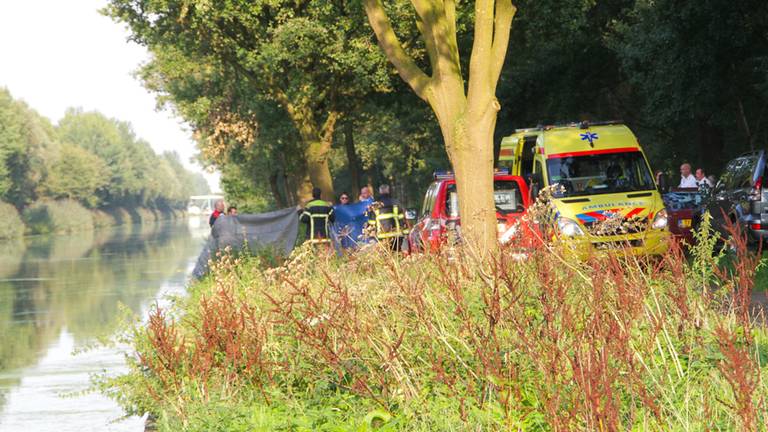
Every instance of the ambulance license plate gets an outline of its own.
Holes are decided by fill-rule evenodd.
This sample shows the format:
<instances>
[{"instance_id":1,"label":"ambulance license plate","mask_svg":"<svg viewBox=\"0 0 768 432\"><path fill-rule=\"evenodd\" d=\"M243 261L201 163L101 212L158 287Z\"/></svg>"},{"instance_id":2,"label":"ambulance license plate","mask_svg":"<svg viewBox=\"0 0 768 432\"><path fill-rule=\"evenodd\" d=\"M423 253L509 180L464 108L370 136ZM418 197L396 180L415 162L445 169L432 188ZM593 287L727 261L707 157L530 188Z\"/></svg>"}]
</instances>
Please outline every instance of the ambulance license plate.
<instances>
[{"instance_id":1,"label":"ambulance license plate","mask_svg":"<svg viewBox=\"0 0 768 432\"><path fill-rule=\"evenodd\" d=\"M681 219L679 220L678 221L678 227L681 228L690 228L691 226L691 219Z\"/></svg>"}]
</instances>

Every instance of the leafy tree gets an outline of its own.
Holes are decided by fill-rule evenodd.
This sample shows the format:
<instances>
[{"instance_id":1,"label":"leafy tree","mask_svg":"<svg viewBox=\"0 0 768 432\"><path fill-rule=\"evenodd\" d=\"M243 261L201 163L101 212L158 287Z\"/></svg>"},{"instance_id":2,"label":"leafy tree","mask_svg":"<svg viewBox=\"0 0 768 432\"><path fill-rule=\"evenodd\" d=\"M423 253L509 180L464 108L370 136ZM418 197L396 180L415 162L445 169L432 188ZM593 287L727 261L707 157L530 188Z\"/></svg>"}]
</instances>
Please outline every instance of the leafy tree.
<instances>
[{"instance_id":1,"label":"leafy tree","mask_svg":"<svg viewBox=\"0 0 768 432\"><path fill-rule=\"evenodd\" d=\"M10 170L8 163L9 159L15 154L23 150L25 146L21 127L22 123L21 116L16 104L11 95L5 88L0 91L0 198L7 199L7 194L11 190L13 183L13 179L9 174Z\"/></svg>"},{"instance_id":2,"label":"leafy tree","mask_svg":"<svg viewBox=\"0 0 768 432\"><path fill-rule=\"evenodd\" d=\"M100 159L105 166L100 173L107 181L95 190L100 205L147 206L180 206L190 194L191 179L176 155L172 154L161 156L156 155L147 141L137 138L129 123L108 118L97 112L84 112L70 108L60 122L57 131L62 141L79 147Z\"/></svg>"},{"instance_id":3,"label":"leafy tree","mask_svg":"<svg viewBox=\"0 0 768 432\"><path fill-rule=\"evenodd\" d=\"M52 140L53 132L52 126L48 120L42 117L23 103L13 99L7 90L1 90L0 95L0 163L0 198L15 205L19 209L36 199L37 195L36 186L43 181L47 172L47 163L51 160L57 149L56 143Z\"/></svg>"},{"instance_id":4,"label":"leafy tree","mask_svg":"<svg viewBox=\"0 0 768 432\"><path fill-rule=\"evenodd\" d=\"M107 185L98 191L99 199L104 205L117 204L137 190L135 168L132 159L131 148L128 144L129 136L126 129L121 130L116 122L97 112L87 112L77 109L69 109L59 123L57 130L61 141L77 145L101 158L107 165L104 175L108 180Z\"/></svg>"},{"instance_id":5,"label":"leafy tree","mask_svg":"<svg viewBox=\"0 0 768 432\"><path fill-rule=\"evenodd\" d=\"M403 205L414 206L420 204L427 186L432 181L434 171L438 169L448 169L450 165L440 138L440 130L430 109L420 103L417 97L410 91L398 91L378 96L362 106L355 118L354 128L344 131L343 137L338 137L336 141L347 141L349 134L353 134L354 147L361 169L359 184L376 184L387 183L393 186L397 198ZM352 179L349 158L343 155L349 151L345 142L339 142L335 151L334 166L332 171L338 184L343 185L356 194L357 190Z\"/></svg>"},{"instance_id":6,"label":"leafy tree","mask_svg":"<svg viewBox=\"0 0 768 432\"><path fill-rule=\"evenodd\" d=\"M205 177L201 173L197 172L190 173L191 177L191 183L190 187L192 195L206 195L211 193L211 189L209 184Z\"/></svg>"},{"instance_id":7,"label":"leafy tree","mask_svg":"<svg viewBox=\"0 0 768 432\"><path fill-rule=\"evenodd\" d=\"M497 138L507 135L517 128L534 126L540 124L553 124L583 120L599 120L620 119L634 121L638 110L633 108L616 53L606 43L606 38L612 33L611 25L626 16L633 0L616 0L597 2L590 0L517 0L518 12L515 18L515 27L512 32L509 53L515 60L505 67L499 85L499 97L502 103L497 130Z\"/></svg>"},{"instance_id":8,"label":"leafy tree","mask_svg":"<svg viewBox=\"0 0 768 432\"><path fill-rule=\"evenodd\" d=\"M402 78L418 96L429 104L435 113L442 132L446 150L455 171L465 236L482 251L492 248L496 243L496 222L493 197L493 137L499 104L495 94L507 50L511 25L516 9L510 0L477 0L474 4L474 30L467 85L465 86L457 34L457 1L418 0L412 1L416 14L416 22L424 42L432 75L428 75L405 50L392 25L386 9L380 0L363 0L368 19L383 50Z\"/></svg>"},{"instance_id":9,"label":"leafy tree","mask_svg":"<svg viewBox=\"0 0 768 432\"><path fill-rule=\"evenodd\" d=\"M765 89L768 82L768 3L756 0L737 1L713 0L694 2L636 0L628 18L617 22L610 46L617 52L623 71L638 94L644 121L654 133L650 137L674 159L688 159L709 168L715 168L735 153L756 148L757 143L766 141L768 134L764 121L768 99Z\"/></svg>"},{"instance_id":10,"label":"leafy tree","mask_svg":"<svg viewBox=\"0 0 768 432\"><path fill-rule=\"evenodd\" d=\"M384 59L364 28L362 11L349 2L275 1L232 1L215 4L177 0L112 0L106 11L114 19L128 24L135 40L146 45L157 55L168 48L192 59L211 57L228 67L227 76L238 78L231 85L239 85L244 81L251 90L247 93L278 104L292 123L301 141L303 154L310 179L331 197L333 186L328 165L328 157L338 121L346 114L349 100L361 98L376 90L386 90L389 82ZM217 106L238 118L249 119L254 113L246 111L228 110L228 105ZM167 80L164 87L166 91L173 85Z\"/></svg>"},{"instance_id":11,"label":"leafy tree","mask_svg":"<svg viewBox=\"0 0 768 432\"><path fill-rule=\"evenodd\" d=\"M221 172L235 172L246 177L251 182L269 183L274 202L281 206L296 205L298 197L310 194L312 186L308 173L301 140L293 124L280 106L257 92L246 82L240 79L235 69L211 56L186 56L172 46L154 54L153 60L142 68L139 75L149 89L159 94L158 103L165 107L170 106L189 122L194 129L201 152L201 162L218 167ZM241 165L242 169L228 169L227 165Z\"/></svg>"},{"instance_id":12,"label":"leafy tree","mask_svg":"<svg viewBox=\"0 0 768 432\"><path fill-rule=\"evenodd\" d=\"M78 146L65 142L61 147L57 158L51 165L46 180L40 187L40 195L56 199L65 198L74 199L91 208L97 207L99 203L97 191L107 186L107 178L102 175L108 168L105 162L95 155Z\"/></svg>"}]
</instances>

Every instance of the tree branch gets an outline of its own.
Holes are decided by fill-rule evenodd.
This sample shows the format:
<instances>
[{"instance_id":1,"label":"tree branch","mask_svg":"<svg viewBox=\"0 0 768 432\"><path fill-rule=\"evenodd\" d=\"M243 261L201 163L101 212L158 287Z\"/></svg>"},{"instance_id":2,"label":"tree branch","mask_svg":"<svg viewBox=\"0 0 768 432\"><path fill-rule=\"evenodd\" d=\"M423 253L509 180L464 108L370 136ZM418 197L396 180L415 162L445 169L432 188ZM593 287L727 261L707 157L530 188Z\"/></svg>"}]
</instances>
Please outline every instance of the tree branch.
<instances>
[{"instance_id":1,"label":"tree branch","mask_svg":"<svg viewBox=\"0 0 768 432\"><path fill-rule=\"evenodd\" d=\"M330 111L322 127L322 142L330 147L335 129L336 124L342 116L340 112L336 111Z\"/></svg>"},{"instance_id":2,"label":"tree branch","mask_svg":"<svg viewBox=\"0 0 768 432\"><path fill-rule=\"evenodd\" d=\"M492 87L490 84L491 77L493 34L493 14L494 0L475 0L475 9L474 38L470 60L469 73L468 100L481 103L488 96L493 96Z\"/></svg>"},{"instance_id":3,"label":"tree branch","mask_svg":"<svg viewBox=\"0 0 768 432\"><path fill-rule=\"evenodd\" d=\"M425 42L432 66L432 78L439 81L443 75L452 74L460 76L461 72L455 26L455 20L450 22L443 0L410 0L420 19L417 24ZM455 19L455 9L452 12Z\"/></svg>"},{"instance_id":4,"label":"tree branch","mask_svg":"<svg viewBox=\"0 0 768 432\"><path fill-rule=\"evenodd\" d=\"M430 25L425 25L422 19L417 16L416 22L417 28L422 36L430 62L431 72L434 76L438 69L438 53L434 38L432 37Z\"/></svg>"},{"instance_id":5,"label":"tree branch","mask_svg":"<svg viewBox=\"0 0 768 432\"><path fill-rule=\"evenodd\" d=\"M496 6L492 52L492 66L490 80L494 94L500 77L508 47L512 22L517 10L510 0L496 0Z\"/></svg>"},{"instance_id":6,"label":"tree branch","mask_svg":"<svg viewBox=\"0 0 768 432\"><path fill-rule=\"evenodd\" d=\"M431 79L419 68L411 57L403 50L402 46L395 33L383 7L381 0L364 0L364 6L369 22L377 37L380 46L389 60L395 67L401 77L414 91L421 99L427 101L429 87Z\"/></svg>"},{"instance_id":7,"label":"tree branch","mask_svg":"<svg viewBox=\"0 0 768 432\"><path fill-rule=\"evenodd\" d=\"M448 27L448 37L450 38L452 47L455 47L455 56L460 67L460 54L458 50L457 31L457 27L456 4L456 0L444 0L444 11ZM460 75L462 73L459 71Z\"/></svg>"}]
</instances>

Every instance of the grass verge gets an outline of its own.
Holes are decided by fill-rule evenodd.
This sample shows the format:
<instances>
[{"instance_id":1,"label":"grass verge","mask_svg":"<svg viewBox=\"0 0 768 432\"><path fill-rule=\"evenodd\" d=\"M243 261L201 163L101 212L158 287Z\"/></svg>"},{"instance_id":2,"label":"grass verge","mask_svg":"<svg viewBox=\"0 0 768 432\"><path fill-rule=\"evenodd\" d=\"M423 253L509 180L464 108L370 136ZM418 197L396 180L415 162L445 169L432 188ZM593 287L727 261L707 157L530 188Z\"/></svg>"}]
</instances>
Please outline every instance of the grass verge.
<instances>
[{"instance_id":1,"label":"grass verge","mask_svg":"<svg viewBox=\"0 0 768 432\"><path fill-rule=\"evenodd\" d=\"M734 254L724 267L708 232L703 233L690 264L676 246L660 259L637 258L619 250L583 261L568 260L566 253L539 242L522 260L518 250L504 249L480 262L461 249L447 249L440 254L399 257L374 248L343 260L303 246L278 268L268 268L260 257L224 257L214 264L211 276L191 288L190 295L170 310L154 308L147 323L137 321L123 337L133 346L126 375L99 378L98 386L132 414L154 413L160 430L225 431L266 430L386 431L483 430L767 430L768 332L750 312L749 300L759 259L737 240Z\"/></svg>"}]
</instances>

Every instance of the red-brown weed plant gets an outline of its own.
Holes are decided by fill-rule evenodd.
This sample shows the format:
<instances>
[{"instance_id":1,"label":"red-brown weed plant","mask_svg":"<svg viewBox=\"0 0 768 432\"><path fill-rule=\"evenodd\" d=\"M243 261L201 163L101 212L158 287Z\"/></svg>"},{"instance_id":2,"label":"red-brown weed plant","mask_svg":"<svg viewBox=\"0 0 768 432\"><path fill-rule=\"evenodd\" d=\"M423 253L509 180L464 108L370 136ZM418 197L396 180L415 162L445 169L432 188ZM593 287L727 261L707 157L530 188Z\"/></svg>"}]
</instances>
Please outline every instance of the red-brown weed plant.
<instances>
[{"instance_id":1,"label":"red-brown weed plant","mask_svg":"<svg viewBox=\"0 0 768 432\"><path fill-rule=\"evenodd\" d=\"M762 253L762 240L757 247L757 251L750 251L747 236L739 224L732 222L729 218L725 218L725 232L734 258L731 265L716 268L715 273L721 280L723 286L730 290L728 297L730 301L730 307L734 312L738 326L719 323L714 332L723 358L717 366L731 388L735 404L732 408L738 416L743 430L757 430L760 419L759 413L763 413L762 430L768 430L768 416L765 416L766 404L766 394L758 392L761 377L759 364L754 353L755 341L753 333L754 319L751 313L752 292L754 288L754 280Z\"/></svg>"},{"instance_id":2,"label":"red-brown weed plant","mask_svg":"<svg viewBox=\"0 0 768 432\"><path fill-rule=\"evenodd\" d=\"M715 267L715 273L721 280L723 286L730 290L729 295L731 306L736 312L740 323L745 328L745 333L748 337L752 326L751 305L755 277L762 253L762 241L758 243L757 251L751 251L749 247L747 233L743 231L740 224L733 222L726 216L724 227L727 238L726 239L734 256L732 265Z\"/></svg>"},{"instance_id":3,"label":"red-brown weed plant","mask_svg":"<svg viewBox=\"0 0 768 432\"><path fill-rule=\"evenodd\" d=\"M149 371L162 382L163 386L177 390L182 377L184 359L186 352L184 338L179 335L178 326L169 320L164 309L156 304L149 315L146 331L151 349L137 352L139 364L144 368ZM155 393L150 387L150 394ZM157 398L161 396L154 394Z\"/></svg>"},{"instance_id":4,"label":"red-brown weed plant","mask_svg":"<svg viewBox=\"0 0 768 432\"><path fill-rule=\"evenodd\" d=\"M730 407L738 416L742 430L757 430L759 419L758 412L765 412L765 394L758 394L758 389L760 377L760 371L754 361L750 348L744 343L739 341L739 337L733 331L722 324L718 324L715 330L715 336L724 359L718 363L718 368L730 386L734 396L735 406ZM768 425L763 423L763 431Z\"/></svg>"},{"instance_id":5,"label":"red-brown weed plant","mask_svg":"<svg viewBox=\"0 0 768 432\"><path fill-rule=\"evenodd\" d=\"M284 266L245 286L239 285L239 270L232 262L216 270L212 292L200 300L197 316L188 319L186 338L179 335L177 324L170 323L162 310L154 311L147 326L151 352L142 353L143 364L169 386L177 386L183 373L209 383L221 378L232 387L248 381L289 391L300 383L331 382L335 388L371 400L387 410L407 408L418 413L428 398L442 395L456 401L460 417L471 427L471 411L499 405L509 430L539 413L550 430L624 430L645 422L660 430L679 414L669 398L687 375L680 359L711 348L723 354L708 373L717 374L731 387L734 402L713 402L706 394L702 409L716 417L724 405L746 430L755 429L766 417L760 367L745 336L730 326L707 324L707 320L727 320L730 312L706 303L707 296L692 289L684 252L676 246L657 260L634 257L624 249L578 261L551 245L536 226L518 231L530 238L524 249L509 245L480 262L459 248L405 258L377 249L340 261L299 250ZM746 319L740 311L749 297L756 260L738 245L733 271L720 273L731 285L739 323Z\"/></svg>"},{"instance_id":6,"label":"red-brown weed plant","mask_svg":"<svg viewBox=\"0 0 768 432\"><path fill-rule=\"evenodd\" d=\"M221 289L212 296L200 298L199 319L191 327L196 329L194 343L190 350L192 354L190 361L193 375L205 383L214 371L221 371L224 378L233 382L239 379L246 379L256 383L261 387L264 382L271 379L271 366L265 355L265 345L267 341L267 325L254 306L235 298L231 290Z\"/></svg>"}]
</instances>

